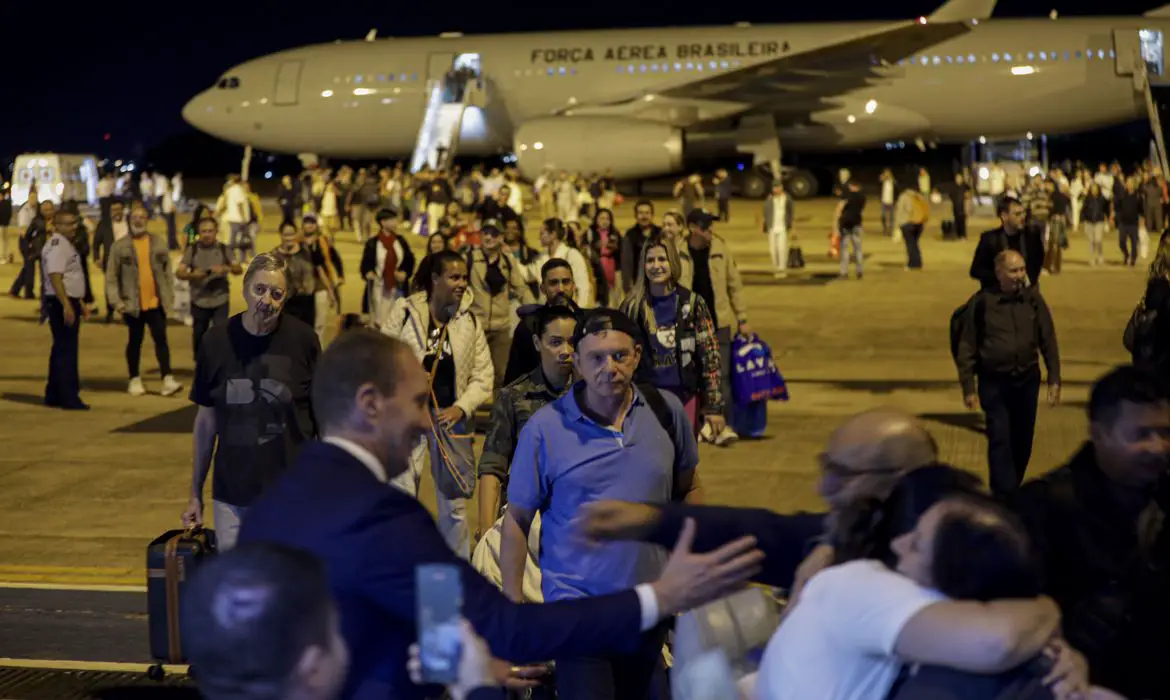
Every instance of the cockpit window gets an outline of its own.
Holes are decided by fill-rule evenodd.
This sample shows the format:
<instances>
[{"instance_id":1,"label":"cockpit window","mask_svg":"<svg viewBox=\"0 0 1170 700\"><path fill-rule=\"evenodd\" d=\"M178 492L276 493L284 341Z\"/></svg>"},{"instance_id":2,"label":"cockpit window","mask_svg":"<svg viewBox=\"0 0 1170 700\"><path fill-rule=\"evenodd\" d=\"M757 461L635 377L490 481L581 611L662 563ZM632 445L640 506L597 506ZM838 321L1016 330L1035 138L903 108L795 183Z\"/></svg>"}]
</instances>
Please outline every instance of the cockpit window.
<instances>
[{"instance_id":1,"label":"cockpit window","mask_svg":"<svg viewBox=\"0 0 1170 700\"><path fill-rule=\"evenodd\" d=\"M226 77L220 79L216 85L217 89L234 89L239 88L240 84L239 78L234 76Z\"/></svg>"},{"instance_id":2,"label":"cockpit window","mask_svg":"<svg viewBox=\"0 0 1170 700\"><path fill-rule=\"evenodd\" d=\"M238 77L230 77L228 80L230 88L234 89L240 87L240 81Z\"/></svg>"}]
</instances>

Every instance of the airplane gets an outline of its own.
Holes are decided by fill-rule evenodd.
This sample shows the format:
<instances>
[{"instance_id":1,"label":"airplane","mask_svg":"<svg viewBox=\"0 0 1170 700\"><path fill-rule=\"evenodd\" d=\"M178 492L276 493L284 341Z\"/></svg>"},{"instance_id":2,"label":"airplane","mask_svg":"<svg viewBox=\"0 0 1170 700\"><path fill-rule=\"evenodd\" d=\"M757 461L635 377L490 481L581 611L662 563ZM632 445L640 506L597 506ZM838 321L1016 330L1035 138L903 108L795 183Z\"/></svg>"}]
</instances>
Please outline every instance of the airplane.
<instances>
[{"instance_id":1,"label":"airplane","mask_svg":"<svg viewBox=\"0 0 1170 700\"><path fill-rule=\"evenodd\" d=\"M781 150L836 151L899 141L946 143L1032 138L1035 133L1072 133L1157 115L1148 86L1167 82L1164 40L1170 25L1170 4L1138 17L990 19L996 0L949 0L931 15L911 20L631 29L377 39L373 31L362 41L341 41L285 50L232 67L184 107L183 118L196 128L227 141L275 152L298 154L307 165L320 158L410 158L411 170L448 166L455 154L484 157L512 153L522 176L533 180L546 168L599 173L609 169L618 180L635 180L677 173L696 160L750 154L757 167L747 174L746 194L763 195L780 166ZM795 197L810 196L817 189L814 176L797 168L784 170L785 182Z\"/></svg>"}]
</instances>

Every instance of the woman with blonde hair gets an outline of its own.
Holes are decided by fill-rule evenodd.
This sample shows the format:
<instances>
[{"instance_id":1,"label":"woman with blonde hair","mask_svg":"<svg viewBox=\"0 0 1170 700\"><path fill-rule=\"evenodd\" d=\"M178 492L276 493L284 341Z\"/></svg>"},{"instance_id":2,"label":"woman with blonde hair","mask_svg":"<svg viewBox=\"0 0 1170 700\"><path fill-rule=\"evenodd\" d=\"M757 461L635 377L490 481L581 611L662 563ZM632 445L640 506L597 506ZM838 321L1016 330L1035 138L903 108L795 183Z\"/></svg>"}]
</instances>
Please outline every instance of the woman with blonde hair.
<instances>
[{"instance_id":1,"label":"woman with blonde hair","mask_svg":"<svg viewBox=\"0 0 1170 700\"><path fill-rule=\"evenodd\" d=\"M721 359L712 316L703 299L679 283L680 258L664 234L649 238L640 252L637 279L620 309L641 328L645 341L639 375L658 389L672 391L683 404L696 434L710 434L712 440L721 434L726 425L723 415L725 397L721 388Z\"/></svg>"}]
</instances>

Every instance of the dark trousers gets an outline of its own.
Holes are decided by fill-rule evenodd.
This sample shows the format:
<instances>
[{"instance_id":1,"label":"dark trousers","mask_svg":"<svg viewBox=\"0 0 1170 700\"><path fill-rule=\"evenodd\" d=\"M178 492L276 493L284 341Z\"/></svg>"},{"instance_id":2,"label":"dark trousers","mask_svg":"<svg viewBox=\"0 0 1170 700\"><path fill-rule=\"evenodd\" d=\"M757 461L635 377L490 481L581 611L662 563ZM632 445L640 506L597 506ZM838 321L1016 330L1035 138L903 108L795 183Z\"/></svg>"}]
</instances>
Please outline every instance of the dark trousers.
<instances>
[{"instance_id":1,"label":"dark trousers","mask_svg":"<svg viewBox=\"0 0 1170 700\"><path fill-rule=\"evenodd\" d=\"M74 312L75 319L72 327L65 324L63 303L54 296L48 296L45 304L52 336L52 343L49 361L48 379L45 388L44 403L49 406L76 406L82 403L79 394L80 390L79 367L79 332L82 321L81 314L81 301L77 299L67 299Z\"/></svg>"},{"instance_id":2,"label":"dark trousers","mask_svg":"<svg viewBox=\"0 0 1170 700\"><path fill-rule=\"evenodd\" d=\"M177 237L176 220L176 214L173 212L162 214L166 224L168 249L172 251L178 251L181 247Z\"/></svg>"},{"instance_id":3,"label":"dark trousers","mask_svg":"<svg viewBox=\"0 0 1170 700\"><path fill-rule=\"evenodd\" d=\"M729 198L723 197L717 198L719 220L724 223L729 222L730 217Z\"/></svg>"},{"instance_id":4,"label":"dark trousers","mask_svg":"<svg viewBox=\"0 0 1170 700\"><path fill-rule=\"evenodd\" d=\"M190 309L193 321L193 351L195 359L198 360L202 337L212 325L218 327L224 325L227 321L230 304L226 303L218 307L210 308L204 308L192 305Z\"/></svg>"},{"instance_id":5,"label":"dark trousers","mask_svg":"<svg viewBox=\"0 0 1170 700\"><path fill-rule=\"evenodd\" d=\"M35 282L37 275L37 257L24 258L22 266L9 292L13 296L22 296L27 299L31 299L35 298L34 289Z\"/></svg>"},{"instance_id":6,"label":"dark trousers","mask_svg":"<svg viewBox=\"0 0 1170 700\"><path fill-rule=\"evenodd\" d=\"M280 225L282 227L286 224L297 224L296 210L296 206L284 206L282 209L282 221Z\"/></svg>"},{"instance_id":7,"label":"dark trousers","mask_svg":"<svg viewBox=\"0 0 1170 700\"><path fill-rule=\"evenodd\" d=\"M161 376L171 375L170 355L166 332L166 316L160 308L140 312L137 316L123 314L124 321L129 329L129 336L125 354L130 378L140 377L140 357L146 329L150 331Z\"/></svg>"},{"instance_id":8,"label":"dark trousers","mask_svg":"<svg viewBox=\"0 0 1170 700\"><path fill-rule=\"evenodd\" d=\"M86 306L93 304L95 300L92 291L89 260L87 255L80 255L81 263L85 285L85 289L83 301Z\"/></svg>"},{"instance_id":9,"label":"dark trousers","mask_svg":"<svg viewBox=\"0 0 1170 700\"><path fill-rule=\"evenodd\" d=\"M556 687L558 700L654 700L668 697L666 676L662 655L662 649L668 627L664 624L643 635L638 649L634 653L601 657L582 657L556 660Z\"/></svg>"},{"instance_id":10,"label":"dark trousers","mask_svg":"<svg viewBox=\"0 0 1170 700\"><path fill-rule=\"evenodd\" d=\"M953 220L954 222L954 229L956 238L962 240L967 238L967 218L965 214L955 211Z\"/></svg>"},{"instance_id":11,"label":"dark trousers","mask_svg":"<svg viewBox=\"0 0 1170 700\"><path fill-rule=\"evenodd\" d=\"M1125 263L1131 265L1135 265L1139 252L1139 225L1135 224L1118 224L1119 244Z\"/></svg>"},{"instance_id":12,"label":"dark trousers","mask_svg":"<svg viewBox=\"0 0 1170 700\"><path fill-rule=\"evenodd\" d=\"M907 254L907 266L912 269L920 269L922 266L922 259L920 245L920 240L923 230L923 224L906 223L901 226L901 229Z\"/></svg>"},{"instance_id":13,"label":"dark trousers","mask_svg":"<svg viewBox=\"0 0 1170 700\"><path fill-rule=\"evenodd\" d=\"M1040 371L1036 369L1022 377L1012 377L981 375L978 382L979 399L985 416L988 450L989 484L993 495L1008 495L1014 493L1023 481L1032 450L1040 384Z\"/></svg>"}]
</instances>

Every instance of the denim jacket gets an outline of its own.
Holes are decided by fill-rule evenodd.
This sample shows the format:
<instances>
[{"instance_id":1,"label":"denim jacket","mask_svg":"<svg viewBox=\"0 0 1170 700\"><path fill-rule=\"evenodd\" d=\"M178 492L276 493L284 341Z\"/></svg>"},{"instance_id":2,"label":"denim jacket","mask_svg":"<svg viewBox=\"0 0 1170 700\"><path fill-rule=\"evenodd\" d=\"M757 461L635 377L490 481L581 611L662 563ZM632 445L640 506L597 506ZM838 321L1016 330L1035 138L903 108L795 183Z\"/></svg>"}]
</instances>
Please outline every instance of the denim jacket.
<instances>
[{"instance_id":1,"label":"denim jacket","mask_svg":"<svg viewBox=\"0 0 1170 700\"><path fill-rule=\"evenodd\" d=\"M135 316L140 313L140 299L137 255L134 247L132 235L128 235L113 243L110 249L106 268L106 289L107 297L113 305L122 304L127 314ZM173 284L172 264L166 244L161 237L148 233L150 240L150 254L151 266L161 307L164 313L173 308Z\"/></svg>"}]
</instances>

